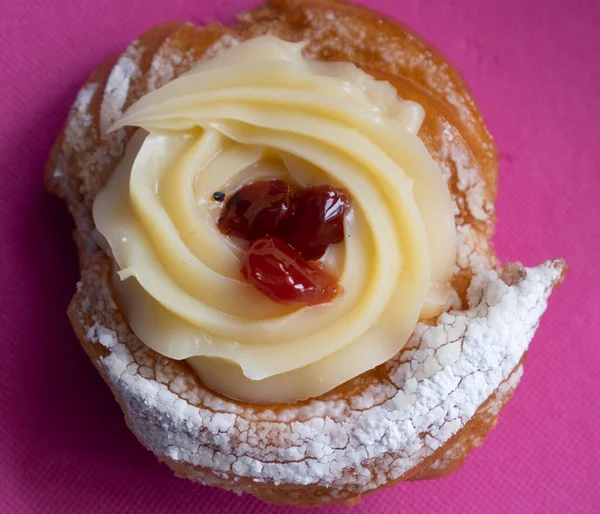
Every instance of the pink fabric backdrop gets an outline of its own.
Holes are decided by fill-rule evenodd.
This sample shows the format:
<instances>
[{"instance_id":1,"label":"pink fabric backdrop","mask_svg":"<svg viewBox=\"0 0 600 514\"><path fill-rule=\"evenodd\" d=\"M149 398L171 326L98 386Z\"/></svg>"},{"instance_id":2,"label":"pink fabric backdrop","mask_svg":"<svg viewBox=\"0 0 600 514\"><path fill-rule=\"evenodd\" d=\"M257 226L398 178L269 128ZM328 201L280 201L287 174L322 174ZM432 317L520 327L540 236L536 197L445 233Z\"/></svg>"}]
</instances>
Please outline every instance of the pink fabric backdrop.
<instances>
[{"instance_id":1,"label":"pink fabric backdrop","mask_svg":"<svg viewBox=\"0 0 600 514\"><path fill-rule=\"evenodd\" d=\"M600 248L599 101L600 65L600 2L564 0L502 0L483 2L476 0L380 0L368 4L405 22L440 48L458 65L473 88L502 155L496 244L500 257L534 264L551 257L564 256L571 266L568 277L553 299L531 348L525 374L517 394L483 447L474 453L458 473L441 481L406 484L368 497L352 513L445 512L598 512L600 501L598 463L600 459L600 324L596 310L600 304L598 272ZM78 344L64 313L78 276L74 246L70 239L71 222L62 205L42 191L42 166L77 91L90 72L109 54L121 51L129 41L151 26L169 19L230 22L236 12L254 3L241 0L198 2L190 0L4 0L0 12L0 263L0 350L0 510L4 512L97 512L101 513L200 512L215 514L229 512L280 514L296 511L179 480L136 442L123 423L121 412ZM344 507L327 507L321 513L341 512Z\"/></svg>"}]
</instances>

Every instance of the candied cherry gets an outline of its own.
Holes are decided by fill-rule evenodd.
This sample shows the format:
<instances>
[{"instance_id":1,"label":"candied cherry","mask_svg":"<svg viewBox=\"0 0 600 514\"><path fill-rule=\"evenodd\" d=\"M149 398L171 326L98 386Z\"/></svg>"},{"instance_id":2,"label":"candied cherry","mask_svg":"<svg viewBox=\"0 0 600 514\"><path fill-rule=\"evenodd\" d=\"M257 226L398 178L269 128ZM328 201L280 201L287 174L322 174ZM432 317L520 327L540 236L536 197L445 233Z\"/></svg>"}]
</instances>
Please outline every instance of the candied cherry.
<instances>
[{"instance_id":1,"label":"candied cherry","mask_svg":"<svg viewBox=\"0 0 600 514\"><path fill-rule=\"evenodd\" d=\"M343 241L344 237L344 216L350 205L349 197L344 191L328 185L321 185L304 189L296 194L293 199L293 215L279 225L277 235L291 245L305 258L309 260L316 260L323 256L329 245Z\"/></svg>"},{"instance_id":2,"label":"candied cherry","mask_svg":"<svg viewBox=\"0 0 600 514\"><path fill-rule=\"evenodd\" d=\"M259 237L273 233L278 225L290 214L292 203L292 196L290 188L286 182L278 180L252 182L238 190L224 206L218 222L218 226L221 232L228 235L235 236L251 241Z\"/></svg>"},{"instance_id":3,"label":"candied cherry","mask_svg":"<svg viewBox=\"0 0 600 514\"><path fill-rule=\"evenodd\" d=\"M292 247L277 237L267 236L255 240L250 246L244 257L242 265L242 273L252 285L269 298L281 304L294 304L313 305L329 302L334 298L338 291L336 279L319 266L306 260Z\"/></svg>"}]
</instances>

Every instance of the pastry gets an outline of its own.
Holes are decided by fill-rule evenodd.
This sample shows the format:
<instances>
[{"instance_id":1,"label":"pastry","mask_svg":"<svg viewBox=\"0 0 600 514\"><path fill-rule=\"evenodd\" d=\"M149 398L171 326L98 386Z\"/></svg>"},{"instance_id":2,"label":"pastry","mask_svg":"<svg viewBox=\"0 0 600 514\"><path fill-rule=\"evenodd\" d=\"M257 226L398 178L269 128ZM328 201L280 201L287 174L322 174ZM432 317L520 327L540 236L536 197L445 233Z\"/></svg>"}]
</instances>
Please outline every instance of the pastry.
<instances>
[{"instance_id":1,"label":"pastry","mask_svg":"<svg viewBox=\"0 0 600 514\"><path fill-rule=\"evenodd\" d=\"M304 505L358 501L362 495L400 481L440 477L456 469L493 426L521 377L526 350L554 287L562 280L567 267L560 258L528 269L518 264L500 265L491 247L498 160L496 150L467 86L445 58L402 25L366 8L332 0L278 0L241 14L232 28L171 23L152 29L98 69L82 87L46 167L46 188L66 201L75 221L82 277L68 311L76 334L123 409L126 422L142 444L181 477L256 496L268 502Z\"/></svg>"}]
</instances>

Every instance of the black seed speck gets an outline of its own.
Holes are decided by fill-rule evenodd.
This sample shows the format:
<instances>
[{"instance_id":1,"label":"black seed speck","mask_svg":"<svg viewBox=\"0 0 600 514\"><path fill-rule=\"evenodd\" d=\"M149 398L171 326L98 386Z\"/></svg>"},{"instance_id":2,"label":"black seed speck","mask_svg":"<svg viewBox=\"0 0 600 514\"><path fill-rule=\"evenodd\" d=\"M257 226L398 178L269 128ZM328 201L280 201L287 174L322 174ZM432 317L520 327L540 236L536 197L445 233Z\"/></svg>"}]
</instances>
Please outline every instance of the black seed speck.
<instances>
[{"instance_id":1,"label":"black seed speck","mask_svg":"<svg viewBox=\"0 0 600 514\"><path fill-rule=\"evenodd\" d=\"M226 193L218 191L220 192L215 192L213 195L214 200L221 202L225 199L225 194Z\"/></svg>"}]
</instances>

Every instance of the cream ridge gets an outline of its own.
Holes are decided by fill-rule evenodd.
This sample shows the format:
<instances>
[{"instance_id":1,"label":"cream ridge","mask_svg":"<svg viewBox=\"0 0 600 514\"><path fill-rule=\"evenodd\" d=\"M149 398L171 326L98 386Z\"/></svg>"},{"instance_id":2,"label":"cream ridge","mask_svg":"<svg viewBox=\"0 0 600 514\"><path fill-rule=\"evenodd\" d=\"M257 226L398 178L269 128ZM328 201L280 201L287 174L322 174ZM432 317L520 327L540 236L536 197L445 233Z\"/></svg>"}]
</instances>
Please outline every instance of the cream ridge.
<instances>
[{"instance_id":1,"label":"cream ridge","mask_svg":"<svg viewBox=\"0 0 600 514\"><path fill-rule=\"evenodd\" d=\"M442 174L417 134L425 115L420 105L399 98L390 83L377 81L350 63L315 62L302 57L302 43L288 43L269 35L239 44L137 101L112 128L140 127L127 145L126 154L93 204L94 222L115 262L114 288L127 321L138 337L153 350L173 359L186 359L206 385L227 396L252 403L293 402L322 394L391 358L404 346L419 319L439 314L455 264L456 236L451 198ZM345 216L345 242L331 246L322 264L336 275L345 292L329 303L307 307L281 305L270 300L245 281L240 271L241 247L220 232L215 224L222 205L211 198L216 190L230 195L249 181L277 177L299 186L326 184L345 188L352 196L352 210Z\"/></svg>"}]
</instances>

